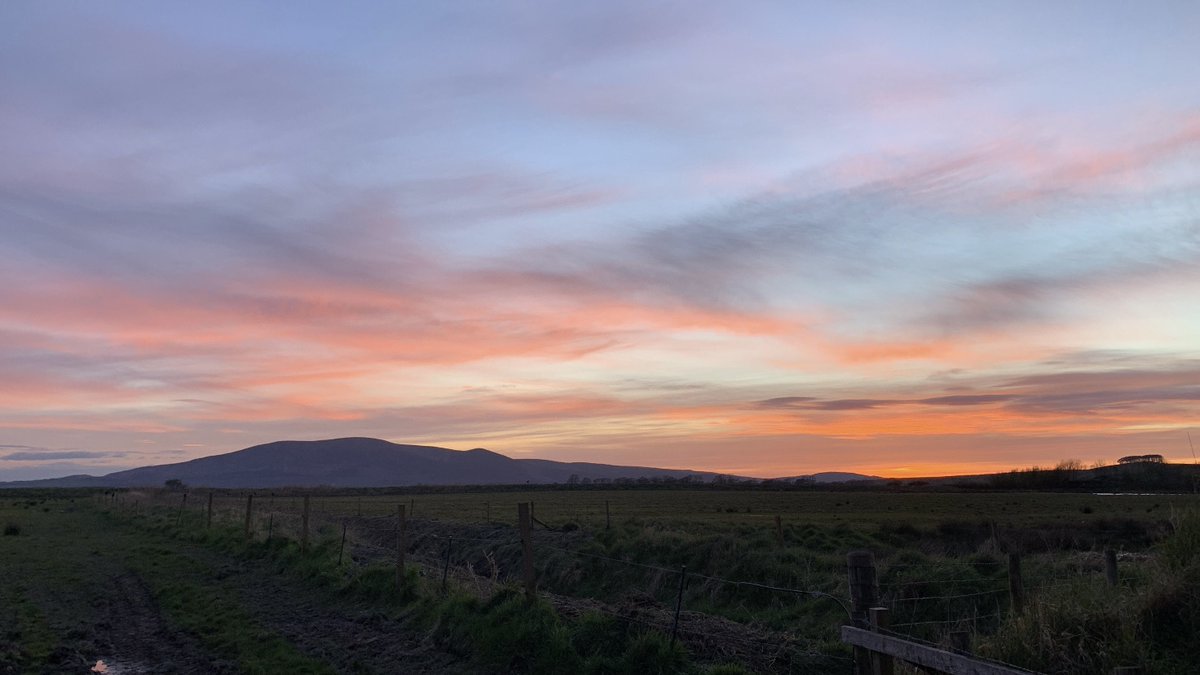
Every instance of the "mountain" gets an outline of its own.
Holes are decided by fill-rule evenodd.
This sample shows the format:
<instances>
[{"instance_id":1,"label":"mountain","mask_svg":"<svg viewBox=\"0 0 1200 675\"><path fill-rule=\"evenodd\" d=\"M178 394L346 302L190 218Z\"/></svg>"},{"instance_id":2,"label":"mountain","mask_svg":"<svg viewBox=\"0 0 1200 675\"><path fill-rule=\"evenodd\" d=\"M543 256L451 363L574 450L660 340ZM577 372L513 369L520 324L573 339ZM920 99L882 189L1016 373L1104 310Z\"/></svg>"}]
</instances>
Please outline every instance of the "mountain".
<instances>
[{"instance_id":1,"label":"mountain","mask_svg":"<svg viewBox=\"0 0 1200 675\"><path fill-rule=\"evenodd\" d=\"M791 482L800 481L810 481L818 484L841 483L868 481L881 481L886 480L877 476L846 472L821 472L813 474L773 479L775 481Z\"/></svg>"},{"instance_id":2,"label":"mountain","mask_svg":"<svg viewBox=\"0 0 1200 675\"><path fill-rule=\"evenodd\" d=\"M143 467L99 476L79 475L53 479L0 483L0 487L138 487L161 486L168 480L178 479L194 487L253 488L300 486L381 487L425 484L434 485L565 483L573 479L602 479L699 476L707 479L717 474L705 472L531 459L515 459L484 449L460 451L430 446L396 444L375 438L345 438L315 441L280 441L179 463Z\"/></svg>"}]
</instances>

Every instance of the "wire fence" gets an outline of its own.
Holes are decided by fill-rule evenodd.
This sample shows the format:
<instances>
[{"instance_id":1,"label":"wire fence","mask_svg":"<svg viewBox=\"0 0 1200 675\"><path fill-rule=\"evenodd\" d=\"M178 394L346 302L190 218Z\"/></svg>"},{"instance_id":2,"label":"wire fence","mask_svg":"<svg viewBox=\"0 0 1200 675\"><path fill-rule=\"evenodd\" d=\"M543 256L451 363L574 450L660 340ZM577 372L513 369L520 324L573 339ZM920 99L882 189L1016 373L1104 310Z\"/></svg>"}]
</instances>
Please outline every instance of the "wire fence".
<instances>
[{"instance_id":1,"label":"wire fence","mask_svg":"<svg viewBox=\"0 0 1200 675\"><path fill-rule=\"evenodd\" d=\"M554 528L532 517L541 527L531 533L541 594L564 615L600 614L638 627L670 633L694 651L715 659L733 659L773 669L783 663L818 661L839 669L852 659L843 651L830 651L830 640L740 623L719 614L746 615L758 607L821 603L815 614L840 616L842 624L853 620L852 600L843 574L831 574L821 587L801 587L762 580L744 579L610 553L592 533L577 528ZM405 564L414 566L425 583L489 596L505 585L520 583L524 541L514 522L488 504L470 503L481 516L474 522L422 517L416 498L396 501L210 494L182 494L160 491L140 493L136 499L113 504L127 512L170 519L197 527L241 527L249 538L294 541L335 550L348 571L393 562L402 551ZM912 562L884 562L878 571L875 600L892 611L888 633L927 644L944 644L949 634L966 630L976 634L994 631L1020 600L1013 593L1033 595L1104 579L1105 561L1069 566L1040 565L1014 588L1012 561L975 558ZM669 601L676 588L681 606L698 606L707 611L671 611ZM1137 572L1115 577L1118 584L1133 584L1140 578ZM607 502L600 522L608 523Z\"/></svg>"}]
</instances>

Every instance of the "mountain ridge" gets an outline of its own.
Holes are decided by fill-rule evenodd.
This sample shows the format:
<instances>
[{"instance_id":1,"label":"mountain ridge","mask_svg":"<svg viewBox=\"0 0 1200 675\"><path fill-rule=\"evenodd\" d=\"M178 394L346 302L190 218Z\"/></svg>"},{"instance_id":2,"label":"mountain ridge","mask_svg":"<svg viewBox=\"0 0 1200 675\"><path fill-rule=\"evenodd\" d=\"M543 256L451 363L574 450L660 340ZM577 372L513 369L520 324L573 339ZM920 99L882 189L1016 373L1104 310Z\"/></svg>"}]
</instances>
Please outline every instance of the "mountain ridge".
<instances>
[{"instance_id":1,"label":"mountain ridge","mask_svg":"<svg viewBox=\"0 0 1200 675\"><path fill-rule=\"evenodd\" d=\"M139 467L99 476L77 475L55 478L0 483L3 488L40 487L160 487L168 480L180 480L190 486L219 488L326 487L383 487L425 485L511 484L568 483L573 478L595 480L665 476L680 478L687 476L710 478L723 474L705 471L514 458L481 447L463 451L434 446L401 444L374 438L351 437L310 441L283 440L252 446L241 450L174 463Z\"/></svg>"}]
</instances>

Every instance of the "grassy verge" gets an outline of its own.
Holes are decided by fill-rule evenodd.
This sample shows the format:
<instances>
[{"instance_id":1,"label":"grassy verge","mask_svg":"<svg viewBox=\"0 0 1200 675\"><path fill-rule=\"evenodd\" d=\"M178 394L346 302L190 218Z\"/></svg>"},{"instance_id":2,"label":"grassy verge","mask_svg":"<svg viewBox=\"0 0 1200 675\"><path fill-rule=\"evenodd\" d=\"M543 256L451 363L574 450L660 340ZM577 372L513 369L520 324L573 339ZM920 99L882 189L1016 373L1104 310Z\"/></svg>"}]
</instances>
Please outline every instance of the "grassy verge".
<instances>
[{"instance_id":1,"label":"grassy verge","mask_svg":"<svg viewBox=\"0 0 1200 675\"><path fill-rule=\"evenodd\" d=\"M415 629L428 632L444 648L472 659L485 672L526 673L702 673L710 670L691 662L681 644L671 645L666 636L607 615L589 614L575 621L566 621L543 601L528 601L516 587L504 586L488 599L455 590L443 594L438 585L421 578L412 566L401 585L397 587L394 567L384 564L355 567L337 565L337 545L333 539L316 540L308 551L302 551L296 542L282 539L248 541L233 527L200 528L189 522L178 523L169 511L145 513L128 521L127 516L109 514L112 528L136 529L150 535L198 545L227 556L261 562L297 582L325 593L332 604L350 602L359 607L370 607L402 619ZM163 594L164 610L181 613L175 620L225 652L243 652L245 636L239 635L234 642L221 626L244 621L233 606L196 597L191 589L176 587ZM251 636L257 661L242 661L246 672L262 672L257 664L274 658L270 642ZM149 546L134 552L134 557L153 567L166 547ZM729 673L745 672L734 666L723 666L714 672ZM299 666L289 672L309 672ZM174 572L189 577L185 569Z\"/></svg>"}]
</instances>

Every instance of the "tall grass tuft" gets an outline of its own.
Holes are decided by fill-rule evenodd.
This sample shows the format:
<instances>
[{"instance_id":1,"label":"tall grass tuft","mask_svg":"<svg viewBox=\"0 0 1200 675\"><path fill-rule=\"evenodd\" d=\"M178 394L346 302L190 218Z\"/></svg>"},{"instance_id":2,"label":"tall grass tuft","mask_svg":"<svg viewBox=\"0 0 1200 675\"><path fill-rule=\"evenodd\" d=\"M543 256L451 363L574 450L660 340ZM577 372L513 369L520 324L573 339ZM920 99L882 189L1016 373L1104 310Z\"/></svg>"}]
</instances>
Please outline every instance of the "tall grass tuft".
<instances>
[{"instance_id":1,"label":"tall grass tuft","mask_svg":"<svg viewBox=\"0 0 1200 675\"><path fill-rule=\"evenodd\" d=\"M994 635L980 640L980 654L1043 672L1082 674L1110 672L1114 667L1139 665L1151 672L1167 675L1182 675L1200 672L1200 650L1196 649L1196 627L1200 625L1200 516L1193 511L1177 517L1174 534L1159 544L1158 570L1141 583L1113 588L1097 577L1081 577L1070 583L1047 589L1033 596L1024 613L1006 620Z\"/></svg>"}]
</instances>

